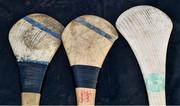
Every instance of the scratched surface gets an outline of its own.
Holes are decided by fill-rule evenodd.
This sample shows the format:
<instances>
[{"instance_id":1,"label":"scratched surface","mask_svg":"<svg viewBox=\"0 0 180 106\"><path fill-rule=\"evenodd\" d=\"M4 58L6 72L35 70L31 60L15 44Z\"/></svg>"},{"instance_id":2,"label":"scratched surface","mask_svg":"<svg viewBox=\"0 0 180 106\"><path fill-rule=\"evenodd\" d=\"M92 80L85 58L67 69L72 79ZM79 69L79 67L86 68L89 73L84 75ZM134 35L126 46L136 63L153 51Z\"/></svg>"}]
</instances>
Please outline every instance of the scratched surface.
<instances>
[{"instance_id":1,"label":"scratched surface","mask_svg":"<svg viewBox=\"0 0 180 106\"><path fill-rule=\"evenodd\" d=\"M0 68L0 104L20 104L20 98L19 75L18 66L17 64L8 40L8 33L13 24L18 20L28 14L35 12L39 12L47 14L55 18L65 25L71 20L80 15L87 14L92 14L97 15L103 17L109 21L114 25L117 18L122 12L131 7L136 5L145 4L152 5L164 11L172 19L174 26L169 45L168 49L166 77L167 77L166 82L167 104L180 104L180 80L179 82L180 76L179 66L180 60L180 1L178 0L119 0L53 0L0 0ZM121 35L113 46L106 59L100 72L99 81L97 88L97 95L96 104L148 104L147 96L141 72L135 57L133 53L125 39ZM67 57L64 50L63 46L61 46L52 61L49 67L43 84L41 104L75 104L76 102L75 98L74 85L72 78L72 74Z\"/></svg>"}]
</instances>

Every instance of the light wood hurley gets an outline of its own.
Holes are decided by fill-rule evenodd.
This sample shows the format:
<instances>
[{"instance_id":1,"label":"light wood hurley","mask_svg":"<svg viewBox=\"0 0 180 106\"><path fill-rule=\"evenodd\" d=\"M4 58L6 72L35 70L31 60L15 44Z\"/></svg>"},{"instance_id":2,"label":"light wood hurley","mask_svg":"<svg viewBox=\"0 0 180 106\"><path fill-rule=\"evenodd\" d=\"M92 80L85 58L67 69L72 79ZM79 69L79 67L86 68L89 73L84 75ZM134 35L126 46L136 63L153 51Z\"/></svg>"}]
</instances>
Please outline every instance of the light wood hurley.
<instances>
[{"instance_id":1,"label":"light wood hurley","mask_svg":"<svg viewBox=\"0 0 180 106\"><path fill-rule=\"evenodd\" d=\"M22 93L21 91L22 101L22 105L39 105L40 99L40 93L43 80L45 73L50 62L61 43L60 39L61 31L62 33L64 27L57 21L49 16L48 16L44 14L34 13L36 14L31 14L27 16L26 16L17 22L11 29L9 33L9 40L15 56L16 56L20 71L20 77L21 87Z\"/></svg>"},{"instance_id":2,"label":"light wood hurley","mask_svg":"<svg viewBox=\"0 0 180 106\"><path fill-rule=\"evenodd\" d=\"M137 59L141 69L145 83L148 95L149 103L151 105L166 105L165 88L165 77L166 57L167 47L169 39L172 29L173 26L170 18L164 13L160 10L154 7L150 6L143 5L141 6L137 6L130 9L121 14L117 20L116 25L116 26L130 45Z\"/></svg>"},{"instance_id":3,"label":"light wood hurley","mask_svg":"<svg viewBox=\"0 0 180 106\"><path fill-rule=\"evenodd\" d=\"M94 105L95 103L96 85L99 71L108 52L114 42L118 37L118 35L114 27L108 22L106 20L96 16L90 15L85 15L83 16L77 17L76 19L70 22L64 30L62 36L63 45L64 45L69 60L73 70L76 87L76 91L77 103L79 105Z\"/></svg>"}]
</instances>

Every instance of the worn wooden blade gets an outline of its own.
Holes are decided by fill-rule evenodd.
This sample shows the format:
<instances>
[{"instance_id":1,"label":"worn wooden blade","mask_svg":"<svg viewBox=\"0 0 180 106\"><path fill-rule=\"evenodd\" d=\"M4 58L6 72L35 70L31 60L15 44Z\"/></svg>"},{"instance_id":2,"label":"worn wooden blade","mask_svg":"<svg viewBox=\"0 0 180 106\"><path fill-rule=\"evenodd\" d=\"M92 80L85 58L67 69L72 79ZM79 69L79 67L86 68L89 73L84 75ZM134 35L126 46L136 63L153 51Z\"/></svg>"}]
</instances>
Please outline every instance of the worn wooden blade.
<instances>
[{"instance_id":1,"label":"worn wooden blade","mask_svg":"<svg viewBox=\"0 0 180 106\"><path fill-rule=\"evenodd\" d=\"M39 103L40 95L40 91L43 79L48 65L52 59L56 51L60 45L61 43L60 36L63 30L63 25L56 20L49 16L44 14L36 13L35 14L31 14L21 19L17 22L14 25L11 29L9 33L9 40L13 51L18 63L20 70L20 76L22 91L22 104L25 105L38 105ZM38 91L37 89L38 86Z\"/></svg>"},{"instance_id":2,"label":"worn wooden blade","mask_svg":"<svg viewBox=\"0 0 180 106\"><path fill-rule=\"evenodd\" d=\"M164 105L166 104L165 93L165 75L166 57L167 47L169 38L173 27L171 19L164 13L160 10L154 7L150 6L142 5L144 6L137 6L130 9L126 11L120 15L116 22L116 26L117 28L128 42L130 45L137 59L141 69L145 82L146 87L148 94L149 104L152 105Z\"/></svg>"},{"instance_id":3,"label":"worn wooden blade","mask_svg":"<svg viewBox=\"0 0 180 106\"><path fill-rule=\"evenodd\" d=\"M9 33L9 40L12 47L14 53L17 59L17 61L30 61L45 62L49 63L54 55L61 42L60 39L60 34L63 30L63 26L59 22L52 18L44 14L39 14L35 13L37 14L32 14L25 17L17 22L11 29ZM32 19L35 21L37 22L34 22L31 20ZM31 18L29 21L28 18ZM37 25L40 24L42 25Z\"/></svg>"},{"instance_id":4,"label":"worn wooden blade","mask_svg":"<svg viewBox=\"0 0 180 106\"><path fill-rule=\"evenodd\" d=\"M64 30L62 36L63 45L64 45L71 66L80 65L95 67L101 68L101 67L106 56L109 50L114 42L118 37L118 35L114 27L107 21L97 16L89 15L83 15L85 16L81 16L70 22ZM89 88L78 87L77 89L76 87L76 92L78 105L94 105L95 97L95 89Z\"/></svg>"},{"instance_id":5,"label":"worn wooden blade","mask_svg":"<svg viewBox=\"0 0 180 106\"><path fill-rule=\"evenodd\" d=\"M110 23L103 19L99 17L91 15L83 15L85 16L81 16L70 22L64 30L62 36L63 43L69 59L70 63L70 65L88 65L92 66L101 67L104 60L109 50L113 43L118 37L118 35L115 29ZM102 30L104 32L102 32L98 30Z\"/></svg>"}]
</instances>

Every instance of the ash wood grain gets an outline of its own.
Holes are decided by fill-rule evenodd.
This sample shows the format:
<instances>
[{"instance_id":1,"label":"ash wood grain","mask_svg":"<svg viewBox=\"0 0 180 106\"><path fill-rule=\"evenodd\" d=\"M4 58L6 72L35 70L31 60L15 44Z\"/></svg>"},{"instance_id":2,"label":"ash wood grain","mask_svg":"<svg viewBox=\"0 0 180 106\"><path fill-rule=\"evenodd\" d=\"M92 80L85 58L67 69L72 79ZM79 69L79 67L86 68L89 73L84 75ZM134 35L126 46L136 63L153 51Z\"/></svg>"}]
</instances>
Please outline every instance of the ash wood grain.
<instances>
[{"instance_id":1,"label":"ash wood grain","mask_svg":"<svg viewBox=\"0 0 180 106\"><path fill-rule=\"evenodd\" d=\"M63 25L56 20L51 17L47 15L38 13L34 13L27 16L21 19L17 22L14 24L9 33L9 40L13 51L16 58L18 62L31 62L40 64L44 64L48 65L52 59L56 51L60 45L61 43L60 36L64 28ZM40 94L39 93L31 92L22 92L22 105L39 105L40 98Z\"/></svg>"},{"instance_id":2,"label":"ash wood grain","mask_svg":"<svg viewBox=\"0 0 180 106\"><path fill-rule=\"evenodd\" d=\"M109 50L114 42L118 37L118 35L114 27L107 21L99 17L91 15L85 15L77 18L69 23L64 30L62 36L62 40L71 66L76 65L82 65L93 66L101 68L101 67L106 56ZM80 87L76 88L76 93L78 105L94 105L95 101L95 95L96 91L97 90L88 88L87 88ZM84 98L83 94L84 95L86 96ZM87 95L91 95L92 96L87 96ZM85 98L87 99L82 99ZM84 102L79 102L82 101Z\"/></svg>"},{"instance_id":3,"label":"ash wood grain","mask_svg":"<svg viewBox=\"0 0 180 106\"><path fill-rule=\"evenodd\" d=\"M144 6L137 6L130 9L126 11L120 15L116 22L116 26L117 28L128 42L130 45L137 59L141 69L145 83L148 95L149 103L151 105L166 105L165 88L165 78L166 54L168 42L172 29L173 26L170 18L164 13L160 10L154 7L150 6L142 5Z\"/></svg>"}]
</instances>

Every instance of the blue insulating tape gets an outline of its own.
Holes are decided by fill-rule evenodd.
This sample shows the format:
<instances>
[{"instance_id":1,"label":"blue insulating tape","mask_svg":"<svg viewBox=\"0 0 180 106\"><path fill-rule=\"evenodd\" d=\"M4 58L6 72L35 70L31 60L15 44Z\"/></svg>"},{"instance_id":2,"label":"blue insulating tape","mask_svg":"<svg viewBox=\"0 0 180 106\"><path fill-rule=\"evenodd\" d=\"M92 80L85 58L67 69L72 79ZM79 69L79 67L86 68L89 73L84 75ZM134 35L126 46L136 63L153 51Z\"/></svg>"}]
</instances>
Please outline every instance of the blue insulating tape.
<instances>
[{"instance_id":1,"label":"blue insulating tape","mask_svg":"<svg viewBox=\"0 0 180 106\"><path fill-rule=\"evenodd\" d=\"M42 84L44 77L46 71L48 66L44 64L40 64L27 62L18 62L19 67L20 71L20 76L21 88L22 92L29 92L40 93Z\"/></svg>"},{"instance_id":2,"label":"blue insulating tape","mask_svg":"<svg viewBox=\"0 0 180 106\"><path fill-rule=\"evenodd\" d=\"M100 35L104 37L113 43L116 39L117 38L115 38L111 35L105 32L99 28L85 20L84 18L79 17L74 20L76 21L90 29L94 31Z\"/></svg>"},{"instance_id":3,"label":"blue insulating tape","mask_svg":"<svg viewBox=\"0 0 180 106\"><path fill-rule=\"evenodd\" d=\"M75 82L76 87L92 88L95 89L96 87L98 77L100 68L92 66L80 65L74 65L72 66L73 70L73 71Z\"/></svg>"},{"instance_id":4,"label":"blue insulating tape","mask_svg":"<svg viewBox=\"0 0 180 106\"><path fill-rule=\"evenodd\" d=\"M48 33L54 37L58 39L62 39L60 38L60 34L57 32L53 31L42 24L31 18L27 16L23 18L23 19L32 25L43 31Z\"/></svg>"}]
</instances>

